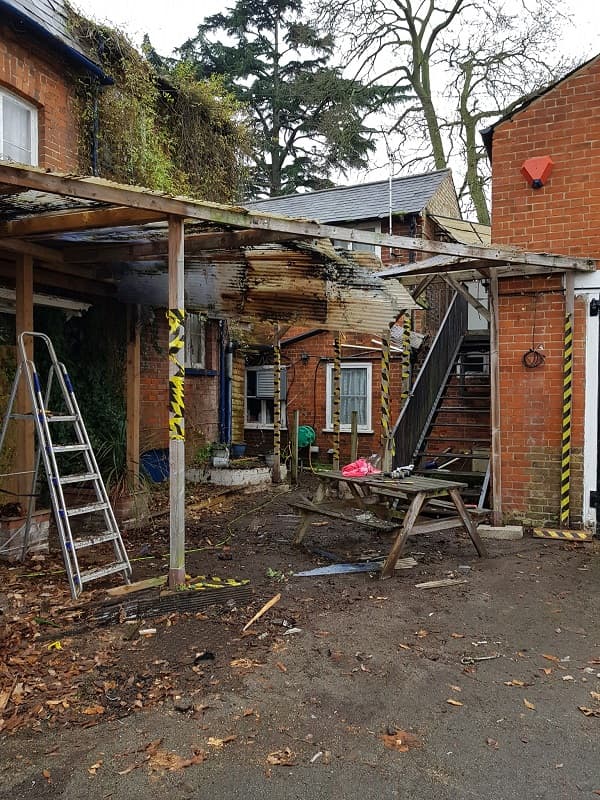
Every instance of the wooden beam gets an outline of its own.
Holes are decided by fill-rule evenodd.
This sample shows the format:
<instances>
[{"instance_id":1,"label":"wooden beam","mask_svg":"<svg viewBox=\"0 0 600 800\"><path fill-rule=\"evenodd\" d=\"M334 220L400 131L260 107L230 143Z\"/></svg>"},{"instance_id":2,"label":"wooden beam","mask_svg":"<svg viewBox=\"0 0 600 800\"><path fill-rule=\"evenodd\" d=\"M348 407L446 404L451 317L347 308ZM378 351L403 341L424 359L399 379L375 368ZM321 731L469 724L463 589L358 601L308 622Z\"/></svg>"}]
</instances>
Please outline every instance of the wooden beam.
<instances>
[{"instance_id":1,"label":"wooden beam","mask_svg":"<svg viewBox=\"0 0 600 800\"><path fill-rule=\"evenodd\" d=\"M86 278L63 274L48 268L36 266L34 272L34 285L68 290L96 296L115 296L116 292L115 286L111 284L98 282ZM0 260L0 277L15 280L18 271L13 263L4 262Z\"/></svg>"},{"instance_id":2,"label":"wooden beam","mask_svg":"<svg viewBox=\"0 0 600 800\"><path fill-rule=\"evenodd\" d=\"M115 207L72 211L61 211L44 213L7 221L0 224L0 237L16 237L41 234L72 232L102 228L144 224L164 220L166 215L156 212L124 206L113 206Z\"/></svg>"},{"instance_id":3,"label":"wooden beam","mask_svg":"<svg viewBox=\"0 0 600 800\"><path fill-rule=\"evenodd\" d=\"M427 275L416 285L414 289L410 291L412 298L416 301L420 296L428 287L435 279L436 275Z\"/></svg>"},{"instance_id":4,"label":"wooden beam","mask_svg":"<svg viewBox=\"0 0 600 800\"><path fill-rule=\"evenodd\" d=\"M275 485L281 483L281 353L279 325L276 321L273 325L273 351L274 355L273 374L273 401L274 405L273 416L273 450L274 460L272 470L272 481Z\"/></svg>"},{"instance_id":5,"label":"wooden beam","mask_svg":"<svg viewBox=\"0 0 600 800\"><path fill-rule=\"evenodd\" d=\"M0 242L0 249L9 252L31 256L37 260L54 264L63 264L63 258L62 253L56 250L30 242L17 239L2 239Z\"/></svg>"},{"instance_id":6,"label":"wooden beam","mask_svg":"<svg viewBox=\"0 0 600 800\"><path fill-rule=\"evenodd\" d=\"M490 323L490 312L479 300L472 295L464 285L464 284L456 280L451 275L444 275L443 280L452 288L457 292L485 319Z\"/></svg>"},{"instance_id":7,"label":"wooden beam","mask_svg":"<svg viewBox=\"0 0 600 800\"><path fill-rule=\"evenodd\" d=\"M445 254L464 258L489 260L495 262L532 265L569 270L594 271L595 260L542 253L530 253L513 249L451 243L378 233L288 218L212 203L169 197L139 187L123 186L98 178L79 178L51 173L36 168L2 164L0 168L0 183L63 195L150 210L184 218L203 220L226 226L286 232L293 236L307 236L313 238L326 238L422 252Z\"/></svg>"},{"instance_id":8,"label":"wooden beam","mask_svg":"<svg viewBox=\"0 0 600 800\"><path fill-rule=\"evenodd\" d=\"M169 587L174 588L185 583L185 453L184 398L183 394L185 346L184 321L184 219L172 217L169 220L169 251L168 255L169 305L169 405L170 449L170 554Z\"/></svg>"},{"instance_id":9,"label":"wooden beam","mask_svg":"<svg viewBox=\"0 0 600 800\"><path fill-rule=\"evenodd\" d=\"M122 262L134 261L141 258L162 256L168 253L168 239L145 243L129 245L115 245L73 246L64 253L65 261L72 264ZM186 235L185 247L187 256L209 250L235 250L243 247L285 241L290 241L293 237L286 233L264 231L252 229L232 232L215 232Z\"/></svg>"},{"instance_id":10,"label":"wooden beam","mask_svg":"<svg viewBox=\"0 0 600 800\"><path fill-rule=\"evenodd\" d=\"M15 463L15 472L22 473L18 477L17 482L20 501L24 508L29 500L29 496L32 492L32 485L35 455L35 433L33 419L17 420L17 443ZM16 334L17 342L20 334L26 331L33 331L34 327L33 314L33 260L30 255L22 254L17 258L16 283ZM22 373L16 399L16 413L24 414L32 412L30 396L27 387L25 374ZM27 359L31 360L33 356L33 340L28 336L25 343Z\"/></svg>"},{"instance_id":11,"label":"wooden beam","mask_svg":"<svg viewBox=\"0 0 600 800\"><path fill-rule=\"evenodd\" d=\"M498 290L498 277L492 270L489 287L490 323L490 372L491 394L491 467L492 489L492 524L498 526L502 524L502 487L501 464L501 435L500 392L499 333Z\"/></svg>"},{"instance_id":12,"label":"wooden beam","mask_svg":"<svg viewBox=\"0 0 600 800\"><path fill-rule=\"evenodd\" d=\"M128 305L127 310L126 399L127 471L133 482L133 487L136 488L139 480L140 454L140 355L141 351L140 342L140 306Z\"/></svg>"}]
</instances>

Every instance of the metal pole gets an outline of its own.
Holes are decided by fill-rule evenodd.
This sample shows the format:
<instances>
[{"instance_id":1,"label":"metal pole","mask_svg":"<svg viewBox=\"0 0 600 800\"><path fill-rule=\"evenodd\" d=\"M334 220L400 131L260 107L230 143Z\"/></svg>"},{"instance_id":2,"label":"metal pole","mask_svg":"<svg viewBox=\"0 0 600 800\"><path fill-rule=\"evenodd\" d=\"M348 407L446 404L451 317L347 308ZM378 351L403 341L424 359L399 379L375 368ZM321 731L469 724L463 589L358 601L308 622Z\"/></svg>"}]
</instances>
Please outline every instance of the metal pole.
<instances>
[{"instance_id":1,"label":"metal pole","mask_svg":"<svg viewBox=\"0 0 600 800\"><path fill-rule=\"evenodd\" d=\"M563 374L563 399L562 422L561 460L560 526L568 529L570 521L571 452L572 410L573 343L574 294L573 289L573 276L567 275L565 283L565 316L564 339Z\"/></svg>"},{"instance_id":2,"label":"metal pole","mask_svg":"<svg viewBox=\"0 0 600 800\"><path fill-rule=\"evenodd\" d=\"M358 411L354 409L351 413L351 434L350 457L350 462L356 461L358 457Z\"/></svg>"},{"instance_id":3,"label":"metal pole","mask_svg":"<svg viewBox=\"0 0 600 800\"><path fill-rule=\"evenodd\" d=\"M184 221L177 217L169 217L168 249L169 289L169 308L167 315L169 330L169 429L170 445L169 449L170 463L170 554L169 587L174 588L185 583L185 434L184 411L184 346L185 342L184 321L185 317L184 298Z\"/></svg>"}]
</instances>

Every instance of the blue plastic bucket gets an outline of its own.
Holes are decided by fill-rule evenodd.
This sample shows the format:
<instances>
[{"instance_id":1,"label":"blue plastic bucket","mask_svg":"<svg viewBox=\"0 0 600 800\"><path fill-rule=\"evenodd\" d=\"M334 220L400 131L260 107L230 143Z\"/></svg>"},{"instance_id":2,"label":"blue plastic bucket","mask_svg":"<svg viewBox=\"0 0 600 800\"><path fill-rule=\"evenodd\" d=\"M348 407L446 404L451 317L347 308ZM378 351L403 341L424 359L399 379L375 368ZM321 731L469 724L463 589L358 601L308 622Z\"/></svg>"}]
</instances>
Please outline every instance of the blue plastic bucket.
<instances>
[{"instance_id":1,"label":"blue plastic bucket","mask_svg":"<svg viewBox=\"0 0 600 800\"><path fill-rule=\"evenodd\" d=\"M163 482L169 478L169 449L154 449L146 452L141 456L140 461L141 467L144 472L152 482L157 483Z\"/></svg>"},{"instance_id":2,"label":"blue plastic bucket","mask_svg":"<svg viewBox=\"0 0 600 800\"><path fill-rule=\"evenodd\" d=\"M233 459L240 458L244 457L246 449L246 443L232 443L230 446L230 454Z\"/></svg>"}]
</instances>

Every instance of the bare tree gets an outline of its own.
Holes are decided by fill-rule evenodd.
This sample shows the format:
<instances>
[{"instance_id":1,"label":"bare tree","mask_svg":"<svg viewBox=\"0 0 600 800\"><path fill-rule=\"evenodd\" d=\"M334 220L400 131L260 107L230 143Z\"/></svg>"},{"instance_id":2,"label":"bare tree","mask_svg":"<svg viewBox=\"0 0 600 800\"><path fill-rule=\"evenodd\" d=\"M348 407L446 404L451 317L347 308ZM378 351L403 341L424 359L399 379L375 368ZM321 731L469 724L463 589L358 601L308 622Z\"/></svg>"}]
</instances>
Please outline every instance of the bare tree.
<instances>
[{"instance_id":1,"label":"bare tree","mask_svg":"<svg viewBox=\"0 0 600 800\"><path fill-rule=\"evenodd\" d=\"M452 163L463 180L459 193L464 207L475 211L479 222L490 223L485 188L490 174L478 133L495 118L509 112L575 65L559 55L561 30L570 21L560 10L558 0L511 0L500 5L481 0L331 0L326 9L318 12L319 24L345 38L356 74L377 84L380 80L408 87L413 93L413 101L403 107L402 114L391 123L389 131L397 133L398 146L397 161L406 168L418 165L442 169Z\"/></svg>"}]
</instances>

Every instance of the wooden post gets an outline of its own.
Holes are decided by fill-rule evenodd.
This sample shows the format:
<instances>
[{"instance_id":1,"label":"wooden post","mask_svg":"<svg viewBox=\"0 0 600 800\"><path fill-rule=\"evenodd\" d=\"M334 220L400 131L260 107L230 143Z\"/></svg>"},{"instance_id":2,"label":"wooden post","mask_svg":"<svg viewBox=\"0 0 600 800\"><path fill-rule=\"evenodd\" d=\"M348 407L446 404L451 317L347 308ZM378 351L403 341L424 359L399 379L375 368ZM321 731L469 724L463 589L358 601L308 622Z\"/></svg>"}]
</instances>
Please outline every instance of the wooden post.
<instances>
[{"instance_id":1,"label":"wooden post","mask_svg":"<svg viewBox=\"0 0 600 800\"><path fill-rule=\"evenodd\" d=\"M169 328L169 380L170 492L170 554L169 587L174 588L185 582L185 434L184 411L184 321L185 317L184 300L184 223L182 218L169 216L168 254L169 309L167 313Z\"/></svg>"},{"instance_id":2,"label":"wooden post","mask_svg":"<svg viewBox=\"0 0 600 800\"><path fill-rule=\"evenodd\" d=\"M279 335L279 326L277 322L274 325L274 393L273 391L274 399L273 422L274 431L273 436L273 444L274 462L272 472L272 481L276 484L280 483L281 479L281 466L280 462L281 454L281 353Z\"/></svg>"},{"instance_id":3,"label":"wooden post","mask_svg":"<svg viewBox=\"0 0 600 800\"><path fill-rule=\"evenodd\" d=\"M489 301L490 309L490 374L491 396L491 467L492 489L492 524L498 526L502 524L502 491L501 474L500 389L499 351L498 338L499 333L498 312L498 278L495 270L490 270Z\"/></svg>"},{"instance_id":4,"label":"wooden post","mask_svg":"<svg viewBox=\"0 0 600 800\"><path fill-rule=\"evenodd\" d=\"M17 476L17 490L20 501L25 508L28 497L35 489L32 485L35 456L35 432L33 420L18 420L17 425L15 472L24 473ZM23 254L18 256L16 262L16 333L17 341L20 334L25 331L34 331L33 312L33 256ZM25 374L22 374L16 400L16 413L32 413L31 402L27 389ZM33 341L31 338L25 341L27 357L30 361L33 357Z\"/></svg>"},{"instance_id":5,"label":"wooden post","mask_svg":"<svg viewBox=\"0 0 600 800\"><path fill-rule=\"evenodd\" d=\"M385 473L391 471L392 465L391 427L390 390L390 356L391 334L389 326L382 334L381 377L381 434L382 456L382 469Z\"/></svg>"},{"instance_id":6,"label":"wooden post","mask_svg":"<svg viewBox=\"0 0 600 800\"><path fill-rule=\"evenodd\" d=\"M135 489L138 485L139 475L140 447L140 333L140 306L127 305L127 355L126 378L126 406L127 422L126 426L127 438L127 472Z\"/></svg>"},{"instance_id":7,"label":"wooden post","mask_svg":"<svg viewBox=\"0 0 600 800\"><path fill-rule=\"evenodd\" d=\"M337 331L334 343L333 382L333 470L339 470L340 466L340 416L341 394L341 344L340 333Z\"/></svg>"},{"instance_id":8,"label":"wooden post","mask_svg":"<svg viewBox=\"0 0 600 800\"><path fill-rule=\"evenodd\" d=\"M290 481L291 485L298 485L298 463L299 457L298 448L298 437L300 413L299 409L294 410L293 429L291 435L291 470Z\"/></svg>"},{"instance_id":9,"label":"wooden post","mask_svg":"<svg viewBox=\"0 0 600 800\"><path fill-rule=\"evenodd\" d=\"M351 413L351 431L350 454L350 462L356 461L358 457L358 411L354 409Z\"/></svg>"}]
</instances>

